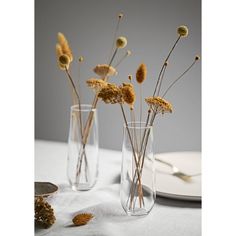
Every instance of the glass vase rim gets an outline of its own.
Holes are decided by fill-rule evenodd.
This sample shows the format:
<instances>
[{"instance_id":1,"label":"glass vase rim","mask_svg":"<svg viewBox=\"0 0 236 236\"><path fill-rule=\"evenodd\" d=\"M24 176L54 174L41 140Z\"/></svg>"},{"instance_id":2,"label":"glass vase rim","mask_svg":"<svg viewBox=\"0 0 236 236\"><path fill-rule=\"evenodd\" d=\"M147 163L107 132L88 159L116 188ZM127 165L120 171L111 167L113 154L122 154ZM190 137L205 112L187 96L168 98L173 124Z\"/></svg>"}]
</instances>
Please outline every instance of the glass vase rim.
<instances>
[{"instance_id":1,"label":"glass vase rim","mask_svg":"<svg viewBox=\"0 0 236 236\"><path fill-rule=\"evenodd\" d=\"M136 122L127 122L128 126L124 123L124 128L128 128L127 127L130 129L151 129L154 127L150 125L146 125L146 122L140 121L142 122L138 121L134 121ZM141 123L141 127L140 125Z\"/></svg>"},{"instance_id":2,"label":"glass vase rim","mask_svg":"<svg viewBox=\"0 0 236 236\"><path fill-rule=\"evenodd\" d=\"M76 104L71 106L71 110L72 112L74 111L89 112L91 111L94 112L96 111L96 108L92 108L92 105L90 104L82 104L78 105L80 104Z\"/></svg>"}]
</instances>

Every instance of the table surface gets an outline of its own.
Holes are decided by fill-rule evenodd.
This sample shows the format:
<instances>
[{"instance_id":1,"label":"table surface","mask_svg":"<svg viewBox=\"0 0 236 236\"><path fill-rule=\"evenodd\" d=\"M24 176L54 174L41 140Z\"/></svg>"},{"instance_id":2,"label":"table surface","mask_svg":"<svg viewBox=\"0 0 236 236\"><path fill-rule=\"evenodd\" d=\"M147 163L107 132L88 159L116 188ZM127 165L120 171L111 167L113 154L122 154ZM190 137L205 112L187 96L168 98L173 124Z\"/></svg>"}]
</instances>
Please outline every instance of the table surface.
<instances>
[{"instance_id":1,"label":"table surface","mask_svg":"<svg viewBox=\"0 0 236 236\"><path fill-rule=\"evenodd\" d=\"M99 177L96 185L91 191L76 192L72 191L69 186L66 175L67 159L67 147L66 143L53 142L37 140L35 143L35 181L51 182L59 186L59 191L51 197L47 199L54 209L56 217L56 223L48 229L35 229L35 236L43 235L58 236L62 235L105 236L118 236L125 235L129 236L133 235L138 236L153 236L157 235L164 236L201 236L201 204L196 202L181 201L158 197L153 209L148 216L142 217L132 217L126 216L120 204L119 192L121 157L121 152L112 150L100 149L99 156L100 156ZM79 227L71 227L71 218L78 212L90 212L95 216L89 224Z\"/></svg>"}]
</instances>

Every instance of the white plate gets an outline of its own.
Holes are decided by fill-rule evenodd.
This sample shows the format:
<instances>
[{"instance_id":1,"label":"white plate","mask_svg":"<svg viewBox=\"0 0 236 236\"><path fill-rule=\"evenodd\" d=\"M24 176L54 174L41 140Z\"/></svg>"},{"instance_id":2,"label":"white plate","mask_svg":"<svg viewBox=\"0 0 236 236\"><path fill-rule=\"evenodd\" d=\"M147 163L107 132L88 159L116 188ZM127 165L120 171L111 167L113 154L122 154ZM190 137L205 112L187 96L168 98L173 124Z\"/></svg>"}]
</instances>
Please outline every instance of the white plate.
<instances>
[{"instance_id":1,"label":"white plate","mask_svg":"<svg viewBox=\"0 0 236 236\"><path fill-rule=\"evenodd\" d=\"M159 162L155 160L156 186L157 195L175 199L195 201L201 201L201 174L197 176L192 177L192 182L185 182L177 177L171 175L171 168L166 165ZM172 153L163 153L155 155L159 158L174 165L178 168L183 172L187 174L192 175L201 173L201 152L174 152Z\"/></svg>"}]
</instances>

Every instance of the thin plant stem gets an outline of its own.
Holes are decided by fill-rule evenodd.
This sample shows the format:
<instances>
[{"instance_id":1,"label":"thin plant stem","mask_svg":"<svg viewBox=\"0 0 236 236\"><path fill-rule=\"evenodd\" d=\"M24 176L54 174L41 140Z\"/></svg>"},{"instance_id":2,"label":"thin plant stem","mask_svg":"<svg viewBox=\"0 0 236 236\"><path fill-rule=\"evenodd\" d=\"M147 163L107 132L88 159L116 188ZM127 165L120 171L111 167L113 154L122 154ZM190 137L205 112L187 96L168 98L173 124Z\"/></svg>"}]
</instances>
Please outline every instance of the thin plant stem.
<instances>
[{"instance_id":1,"label":"thin plant stem","mask_svg":"<svg viewBox=\"0 0 236 236\"><path fill-rule=\"evenodd\" d=\"M120 21L122 18L123 17L118 17L117 25L116 26L113 39L112 44L112 45L109 55L109 60L111 58L112 52L114 48L117 36L118 31L119 29Z\"/></svg>"},{"instance_id":2,"label":"thin plant stem","mask_svg":"<svg viewBox=\"0 0 236 236\"><path fill-rule=\"evenodd\" d=\"M111 65L114 59L116 54L117 54L118 48L116 48L110 61L109 66Z\"/></svg>"},{"instance_id":3,"label":"thin plant stem","mask_svg":"<svg viewBox=\"0 0 236 236\"><path fill-rule=\"evenodd\" d=\"M116 68L130 55L126 52L123 56L124 57L120 57L122 58L118 61L114 67Z\"/></svg>"},{"instance_id":4,"label":"thin plant stem","mask_svg":"<svg viewBox=\"0 0 236 236\"><path fill-rule=\"evenodd\" d=\"M172 47L169 53L164 61L164 62L161 69L157 79L157 82L154 90L153 97L155 96L158 85L159 84L161 75L163 70L165 66L165 64L168 60L173 51L181 37L182 36L179 36Z\"/></svg>"},{"instance_id":5,"label":"thin plant stem","mask_svg":"<svg viewBox=\"0 0 236 236\"><path fill-rule=\"evenodd\" d=\"M83 133L82 124L81 107L81 101L79 93L77 90L71 75L70 74L67 68L65 68L66 73L72 86L73 90L73 91L76 95L78 101L79 109L79 119L80 133L82 144L83 145L84 145L83 140ZM80 162L80 165L82 165L82 162L83 156L86 160L86 164L87 162L87 158L86 153L87 152L83 151L81 156L79 155L78 157L77 166L76 179L78 179L80 174L81 166L80 167L79 164Z\"/></svg>"},{"instance_id":6,"label":"thin plant stem","mask_svg":"<svg viewBox=\"0 0 236 236\"><path fill-rule=\"evenodd\" d=\"M159 96L160 91L163 80L166 69L167 65L165 65L163 71L160 81L160 83L158 87L157 96Z\"/></svg>"},{"instance_id":7,"label":"thin plant stem","mask_svg":"<svg viewBox=\"0 0 236 236\"><path fill-rule=\"evenodd\" d=\"M142 85L141 83L139 87L140 89L139 93L140 91L140 131L139 138L140 150L141 152L141 129L142 115Z\"/></svg>"},{"instance_id":8,"label":"thin plant stem","mask_svg":"<svg viewBox=\"0 0 236 236\"><path fill-rule=\"evenodd\" d=\"M194 60L190 66L176 79L171 83L162 96L164 98L167 93L176 83L177 82L192 68L196 62L196 60Z\"/></svg>"}]
</instances>

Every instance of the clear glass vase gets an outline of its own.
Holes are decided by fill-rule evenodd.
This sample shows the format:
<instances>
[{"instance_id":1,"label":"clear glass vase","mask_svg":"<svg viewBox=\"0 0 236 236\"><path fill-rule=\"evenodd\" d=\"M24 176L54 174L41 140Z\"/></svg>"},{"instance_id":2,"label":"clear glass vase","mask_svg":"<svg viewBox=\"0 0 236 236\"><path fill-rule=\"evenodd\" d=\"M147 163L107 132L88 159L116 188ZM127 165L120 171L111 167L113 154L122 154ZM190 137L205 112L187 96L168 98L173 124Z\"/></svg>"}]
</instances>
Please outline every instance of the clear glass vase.
<instances>
[{"instance_id":1,"label":"clear glass vase","mask_svg":"<svg viewBox=\"0 0 236 236\"><path fill-rule=\"evenodd\" d=\"M155 191L154 174L153 139L153 132L151 126L147 126L142 122L130 122L127 127L125 124L124 129L123 143L122 154L123 158L122 161L121 176L120 197L122 206L125 211L128 215L147 215L151 210L154 205L156 196Z\"/></svg>"},{"instance_id":2,"label":"clear glass vase","mask_svg":"<svg viewBox=\"0 0 236 236\"><path fill-rule=\"evenodd\" d=\"M67 170L67 174L69 182L73 190L77 191L80 190L88 190L92 188L95 184L98 176L98 164L99 158L98 153L99 149L98 142L98 129L96 109L93 109L91 105L80 104L81 106L77 105L71 106L70 119L70 125L68 141L68 151Z\"/></svg>"}]
</instances>

